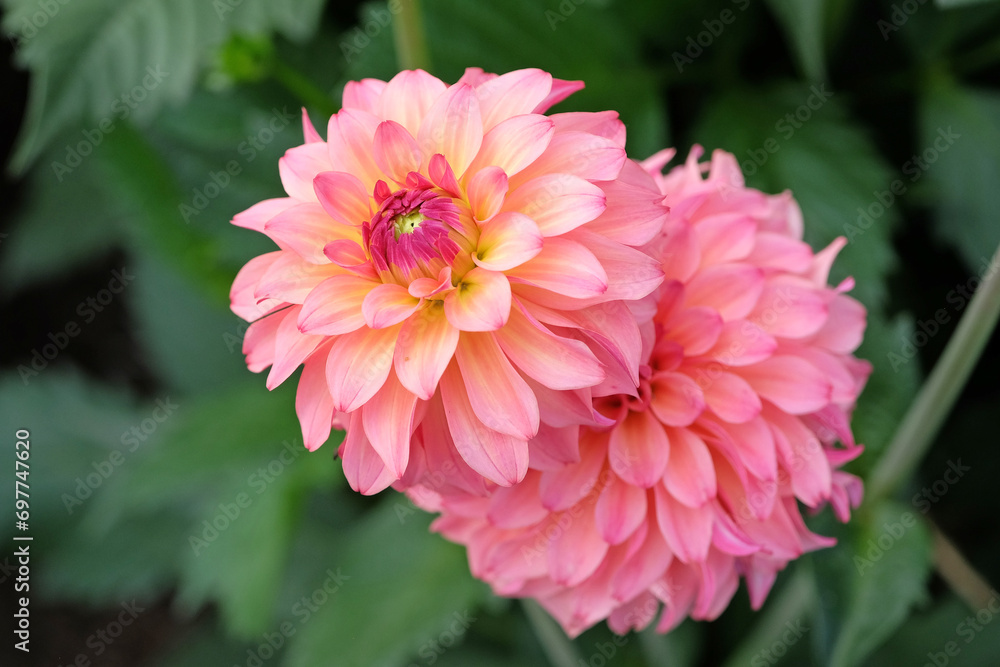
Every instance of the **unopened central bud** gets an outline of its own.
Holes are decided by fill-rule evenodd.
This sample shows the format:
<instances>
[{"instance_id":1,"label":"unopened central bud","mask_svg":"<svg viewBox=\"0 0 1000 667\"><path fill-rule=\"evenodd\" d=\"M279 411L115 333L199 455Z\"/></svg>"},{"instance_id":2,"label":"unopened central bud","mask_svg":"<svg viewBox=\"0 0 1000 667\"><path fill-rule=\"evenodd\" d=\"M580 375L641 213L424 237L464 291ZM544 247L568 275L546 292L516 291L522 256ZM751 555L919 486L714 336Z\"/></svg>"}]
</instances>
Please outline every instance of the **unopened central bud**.
<instances>
[{"instance_id":1,"label":"unopened central bud","mask_svg":"<svg viewBox=\"0 0 1000 667\"><path fill-rule=\"evenodd\" d=\"M404 215L397 215L392 221L394 234L394 238L397 242L402 235L411 233L427 218L418 210L416 210Z\"/></svg>"}]
</instances>

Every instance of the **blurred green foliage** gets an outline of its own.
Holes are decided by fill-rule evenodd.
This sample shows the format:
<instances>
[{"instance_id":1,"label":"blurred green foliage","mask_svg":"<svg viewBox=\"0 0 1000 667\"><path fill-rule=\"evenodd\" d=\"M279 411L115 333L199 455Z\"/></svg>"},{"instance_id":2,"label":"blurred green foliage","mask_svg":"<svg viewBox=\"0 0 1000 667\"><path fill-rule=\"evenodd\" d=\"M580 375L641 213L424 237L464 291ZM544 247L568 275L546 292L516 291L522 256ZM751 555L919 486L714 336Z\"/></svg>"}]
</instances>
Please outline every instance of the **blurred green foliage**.
<instances>
[{"instance_id":1,"label":"blurred green foliage","mask_svg":"<svg viewBox=\"0 0 1000 667\"><path fill-rule=\"evenodd\" d=\"M429 519L394 492L369 500L349 492L333 454L337 439L310 455L300 445L291 381L271 394L244 366L240 348L245 325L227 309L227 289L241 264L270 248L266 238L229 225L231 215L281 191L276 158L302 140L298 117L303 105L321 129L348 79L391 77L398 69L387 3L268 2L264 0L1 0L17 65L31 72L27 108L9 168L24 185L0 246L0 289L8 302L104 265L112 248L136 277L120 298L125 320L106 318L140 352L144 382L113 382L79 369L83 343L76 342L39 373L24 372L49 330L42 324L29 345L7 351L0 381L0 422L32 429L32 524L39 556L37 598L42 604L106 610L134 597L151 605L166 599L181 631L170 631L149 664L403 665L545 665L547 656L521 606L495 597L469 575L463 550L428 533ZM856 278L855 294L869 309L869 330L860 354L876 368L855 415L854 430L869 452L851 467L862 475L872 468L910 403L943 336L900 366L887 360L914 337L914 320L943 307L952 281L977 274L1000 240L1000 90L1000 3L959 1L661 0L425 0L422 6L435 75L454 81L468 65L499 72L531 66L588 84L560 110L618 110L627 126L629 152L640 159L669 144L684 154L695 143L736 153L750 185L772 192L791 189L804 209L807 239L815 249L847 236L832 279ZM801 664L918 664L953 640L969 609L933 581L928 525L912 505L891 500L864 507L848 527L816 516L815 529L839 538L840 546L803 559L782 576L761 615L753 615L742 592L717 624L686 623L666 638L648 631L628 638L609 665ZM939 450L977 457L980 475L990 460L978 438L992 430L1000 397L994 389L942 436ZM932 234L929 256L951 257L932 293L915 297L898 246ZM859 572L856 558L908 511L918 520L869 571ZM976 633L952 664L983 665L1000 652L1000 622ZM943 527L967 527L969 513L992 526L997 502L959 500ZM612 636L603 625L584 633L569 648L585 665ZM808 625L806 638L767 654L790 622ZM976 564L997 562L995 540L975 552ZM70 303L51 326L82 320ZM100 363L118 363L113 346ZM163 420L163 401L177 405Z\"/></svg>"}]
</instances>

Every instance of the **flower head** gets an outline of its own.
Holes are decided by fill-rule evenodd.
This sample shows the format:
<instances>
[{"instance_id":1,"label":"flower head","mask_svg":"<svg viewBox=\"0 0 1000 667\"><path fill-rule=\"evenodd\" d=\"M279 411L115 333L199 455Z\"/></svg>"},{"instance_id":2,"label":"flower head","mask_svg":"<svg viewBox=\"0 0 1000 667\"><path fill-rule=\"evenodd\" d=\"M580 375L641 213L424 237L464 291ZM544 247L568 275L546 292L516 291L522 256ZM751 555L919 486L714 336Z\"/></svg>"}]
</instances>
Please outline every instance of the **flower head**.
<instances>
[{"instance_id":1,"label":"flower head","mask_svg":"<svg viewBox=\"0 0 1000 667\"><path fill-rule=\"evenodd\" d=\"M433 527L450 539L468 546L471 570L502 595L538 598L572 636L605 618L616 633L647 626L661 610L656 630L666 632L686 617L711 620L723 612L744 577L755 609L762 604L779 570L803 553L833 543L808 531L800 515L800 504L816 511L829 501L843 522L861 500L861 480L836 469L862 452L849 428L849 416L870 372L870 365L852 356L865 330L865 308L844 294L854 283L827 286L828 272L843 239L815 255L802 240L801 211L788 193L772 196L745 187L734 156L717 150L709 164L699 164L700 148L693 149L686 163L657 178L671 208L671 218L648 250L661 260L667 278L657 292L651 319L644 326L639 391L594 398L594 406L610 425L544 429L530 444L529 472L517 487L474 490L433 468L415 471L407 493L424 508L442 513ZM674 155L668 150L645 163L654 174Z\"/></svg>"},{"instance_id":2,"label":"flower head","mask_svg":"<svg viewBox=\"0 0 1000 667\"><path fill-rule=\"evenodd\" d=\"M376 493L406 474L415 442L422 461L439 454L455 461L474 483L514 484L526 475L528 443L547 422L597 423L605 420L591 406L593 395L636 391L641 340L635 317L627 304L649 295L663 279L659 263L636 249L657 235L667 211L654 179L624 153L624 127L614 112L543 114L583 84L558 80L541 70L522 70L498 76L471 69L451 87L423 71L404 71L388 82L368 79L346 85L342 110L330 119L324 141L304 114L305 145L290 149L278 164L287 197L261 202L235 217L234 224L266 233L280 249L251 260L236 277L231 294L233 311L251 322L243 346L251 370L270 368L268 388L281 384L302 364L296 404L307 448L315 449L328 439L332 424L348 427L341 452L350 484L363 493ZM441 449L426 453L430 439Z\"/></svg>"}]
</instances>

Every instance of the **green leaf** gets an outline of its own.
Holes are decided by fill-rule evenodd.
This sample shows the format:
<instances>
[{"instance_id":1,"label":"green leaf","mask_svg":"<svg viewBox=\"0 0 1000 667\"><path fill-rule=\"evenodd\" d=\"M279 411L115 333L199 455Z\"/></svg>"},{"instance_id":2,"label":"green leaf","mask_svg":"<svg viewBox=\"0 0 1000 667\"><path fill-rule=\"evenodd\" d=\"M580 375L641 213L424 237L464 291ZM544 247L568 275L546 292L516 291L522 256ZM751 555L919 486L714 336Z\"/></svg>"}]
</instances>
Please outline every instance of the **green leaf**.
<instances>
[{"instance_id":1,"label":"green leaf","mask_svg":"<svg viewBox=\"0 0 1000 667\"><path fill-rule=\"evenodd\" d=\"M241 344L248 325L227 310L224 303L209 300L200 289L162 263L159 258L140 255L130 268L138 277L126 295L140 344L152 369L170 391L188 396L218 392L235 383L250 381L263 383L263 377L253 375L247 370Z\"/></svg>"},{"instance_id":2,"label":"green leaf","mask_svg":"<svg viewBox=\"0 0 1000 667\"><path fill-rule=\"evenodd\" d=\"M62 128L84 118L92 123L92 131L101 134L100 121L114 125L130 117L148 122L166 104L183 102L191 92L208 55L234 32L265 33L277 28L291 39L302 40L316 27L323 0L299 0L277 3L260 0L246 0L236 3L195 0L93 0L89 2L58 3L56 13L43 25L36 27L30 19L40 8L35 0L6 0L5 30L21 35L18 63L32 71L28 110L10 169L22 173Z\"/></svg>"},{"instance_id":3,"label":"green leaf","mask_svg":"<svg viewBox=\"0 0 1000 667\"><path fill-rule=\"evenodd\" d=\"M992 664L1000 653L1000 628L996 627L997 616L990 610L992 617L987 625L980 624L976 619L978 610L972 610L958 599L954 594L949 593L931 609L913 614L905 625L871 657L867 664L874 666L892 664L906 664L919 665L928 664L934 654L938 663L955 665L959 667Z\"/></svg>"},{"instance_id":4,"label":"green leaf","mask_svg":"<svg viewBox=\"0 0 1000 667\"><path fill-rule=\"evenodd\" d=\"M31 171L26 179L20 206L14 211L9 236L0 247L0 283L5 291L12 292L36 280L70 271L97 255L108 252L109 248L122 243L126 237L118 219L111 213L115 208L115 200L107 195L104 184L98 173L91 169L81 169L61 182L47 166L51 161L64 159L61 152L53 150L44 155L38 168ZM83 225L80 211L103 211L103 215L91 215ZM60 135L68 141L78 141L79 134Z\"/></svg>"},{"instance_id":5,"label":"green leaf","mask_svg":"<svg viewBox=\"0 0 1000 667\"><path fill-rule=\"evenodd\" d=\"M27 376L27 382L13 372L0 377L0 421L9 429L10 469L14 468L14 431L24 428L30 432L29 464L30 506L29 533L37 538L57 538L79 519L80 509L94 503L112 480L122 473L106 460L113 451L123 449L119 439L134 425L140 422L142 412L132 406L132 401L121 392L89 381L79 374L48 368L36 376ZM6 507L13 508L15 484L11 481L3 486L2 497ZM0 526L0 536L8 537L13 531L13 520ZM106 471L106 476L99 473L98 468Z\"/></svg>"},{"instance_id":6,"label":"green leaf","mask_svg":"<svg viewBox=\"0 0 1000 667\"><path fill-rule=\"evenodd\" d=\"M931 551L929 534L918 513L898 503L884 502L856 516L847 544L843 539L837 549L823 550L809 557L816 566L816 585L821 594L823 618L816 636L832 667L857 665L897 630L906 620L913 606L927 600L926 583L931 571Z\"/></svg>"},{"instance_id":7,"label":"green leaf","mask_svg":"<svg viewBox=\"0 0 1000 667\"><path fill-rule=\"evenodd\" d=\"M930 190L927 198L935 203L935 228L938 235L956 247L965 261L966 267L981 276L1000 240L1000 190L996 187L1000 179L1000 164L996 158L1000 153L1000 92L969 89L945 82L939 82L928 91L922 105L920 151L910 162L911 180L926 174L926 185Z\"/></svg>"},{"instance_id":8,"label":"green leaf","mask_svg":"<svg viewBox=\"0 0 1000 667\"><path fill-rule=\"evenodd\" d=\"M423 515L410 516L401 526L394 502L382 502L377 510L366 515L352 531L340 537L340 550L321 555L330 566L338 566L347 578L333 597L299 628L289 648L285 664L294 667L324 664L335 655L338 665L371 667L400 665L451 627L462 627L462 635L475 620L478 607L488 593L485 585L471 579L464 549L426 533L430 517Z\"/></svg>"},{"instance_id":9,"label":"green leaf","mask_svg":"<svg viewBox=\"0 0 1000 667\"><path fill-rule=\"evenodd\" d=\"M825 2L821 0L767 0L768 5L783 27L787 40L793 47L798 67L808 80L813 81L825 80L824 33Z\"/></svg>"}]
</instances>

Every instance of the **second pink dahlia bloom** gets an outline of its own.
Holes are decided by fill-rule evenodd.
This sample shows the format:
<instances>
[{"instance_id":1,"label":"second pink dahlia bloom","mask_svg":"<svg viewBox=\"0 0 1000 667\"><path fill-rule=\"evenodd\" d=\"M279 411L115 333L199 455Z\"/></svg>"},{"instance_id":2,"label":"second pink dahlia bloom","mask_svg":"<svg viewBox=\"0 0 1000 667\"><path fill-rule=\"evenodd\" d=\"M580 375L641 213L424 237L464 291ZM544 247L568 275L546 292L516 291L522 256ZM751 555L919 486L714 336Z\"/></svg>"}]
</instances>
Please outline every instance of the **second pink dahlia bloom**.
<instances>
[{"instance_id":1,"label":"second pink dahlia bloom","mask_svg":"<svg viewBox=\"0 0 1000 667\"><path fill-rule=\"evenodd\" d=\"M413 501L440 514L433 529L467 547L471 569L500 595L537 598L573 637L604 618L616 633L646 627L662 609L656 630L666 632L685 618L713 619L725 609L743 576L755 609L762 603L781 568L804 552L833 543L805 528L799 505L815 510L829 502L843 522L861 500L861 480L837 469L860 453L849 426L849 416L871 370L869 364L852 356L865 331L865 308L845 294L853 282L828 287L828 273L843 238L816 254L802 241L802 213L788 192L774 197L745 187L735 157L718 150L708 165L698 164L701 148L694 149L686 163L657 178L671 208L670 220L648 250L661 261L667 279L655 295L655 313L645 326L639 393L596 397L593 406L609 420L610 426L549 428L531 442L529 471L518 486L472 492L430 465L403 480ZM670 150L646 163L656 173L673 154Z\"/></svg>"},{"instance_id":2,"label":"second pink dahlia bloom","mask_svg":"<svg viewBox=\"0 0 1000 667\"><path fill-rule=\"evenodd\" d=\"M304 117L305 144L288 151L278 164L286 197L264 201L235 217L234 224L267 234L280 249L251 260L237 275L231 293L233 311L251 322L243 346L251 371L269 368L268 388L281 384L302 364L296 407L309 450L326 442L333 424L348 428L341 452L347 477L355 490L373 494L404 476L415 441L421 460L449 459L471 488L515 484L528 468L528 442L547 421L585 423L602 420L591 407L592 396L635 391L641 345L638 326L626 303L648 295L663 279L658 263L636 249L658 233L667 209L652 177L625 156L625 129L614 112L543 114L549 107L583 86L534 69L495 76L472 68L451 87L424 71L404 71L387 82L369 79L346 85L342 110L330 119L325 141Z\"/></svg>"}]
</instances>

